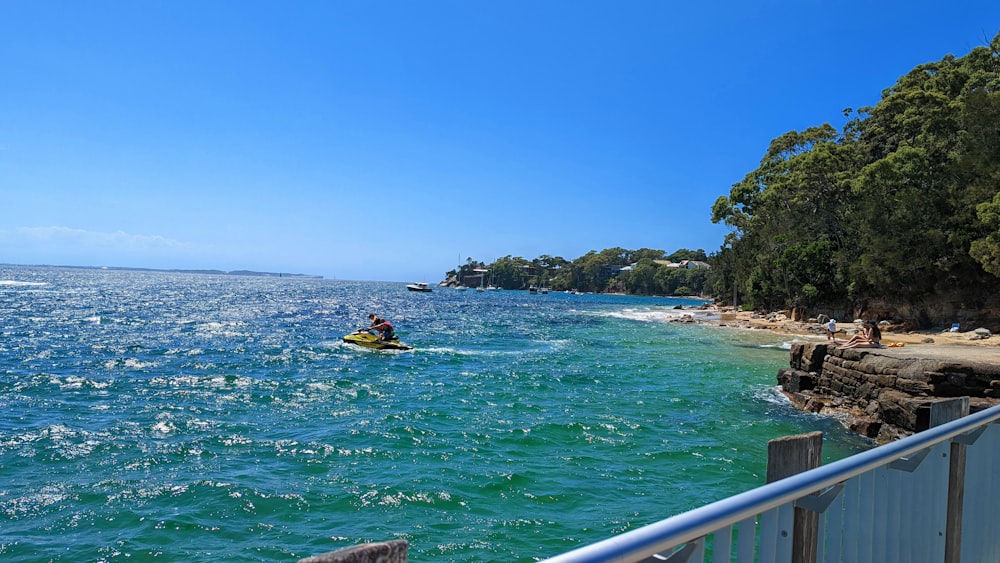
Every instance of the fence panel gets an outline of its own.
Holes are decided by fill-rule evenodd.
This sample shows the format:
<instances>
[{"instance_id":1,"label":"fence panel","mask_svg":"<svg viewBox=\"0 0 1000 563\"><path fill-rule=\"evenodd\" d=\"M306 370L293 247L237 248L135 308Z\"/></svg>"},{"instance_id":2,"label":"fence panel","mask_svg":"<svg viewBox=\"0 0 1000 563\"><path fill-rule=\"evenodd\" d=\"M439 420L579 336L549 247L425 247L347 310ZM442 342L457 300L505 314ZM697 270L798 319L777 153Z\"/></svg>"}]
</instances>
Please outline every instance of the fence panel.
<instances>
[{"instance_id":1,"label":"fence panel","mask_svg":"<svg viewBox=\"0 0 1000 563\"><path fill-rule=\"evenodd\" d=\"M676 555L693 557L685 561L704 561L706 538L714 537L713 559L718 562L732 551L732 526L737 525L736 552L738 562L785 563L791 559L793 516L796 505L820 513L819 561L878 563L895 561L936 563L944 560L947 523L948 485L952 441L968 443L963 517L961 562L1000 561L1000 531L993 513L1000 504L1000 486L994 479L1000 465L1000 405L860 454L780 480L688 512L549 559L548 563L621 561L630 562L647 560L657 553L673 553L677 547L692 544Z\"/></svg>"}]
</instances>

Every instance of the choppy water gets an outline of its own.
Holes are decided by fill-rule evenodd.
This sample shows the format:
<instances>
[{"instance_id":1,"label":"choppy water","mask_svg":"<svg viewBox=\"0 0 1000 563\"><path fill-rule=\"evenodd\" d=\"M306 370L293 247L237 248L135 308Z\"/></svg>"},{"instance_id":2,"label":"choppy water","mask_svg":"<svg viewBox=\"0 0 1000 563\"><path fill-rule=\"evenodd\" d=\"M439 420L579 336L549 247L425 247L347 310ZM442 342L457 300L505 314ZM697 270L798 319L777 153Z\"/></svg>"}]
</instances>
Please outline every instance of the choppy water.
<instances>
[{"instance_id":1,"label":"choppy water","mask_svg":"<svg viewBox=\"0 0 1000 563\"><path fill-rule=\"evenodd\" d=\"M775 390L775 372L787 363L787 351L774 335L667 322L683 299L438 289L431 293L407 293L403 284L0 266L0 557L5 561L290 561L357 543L402 538L410 542L410 561L525 561L550 556L763 484L768 439L818 429L826 431L825 458L836 459L867 447L831 421L795 412ZM390 318L412 352L377 352L342 343L340 336L366 324L369 311Z\"/></svg>"}]
</instances>

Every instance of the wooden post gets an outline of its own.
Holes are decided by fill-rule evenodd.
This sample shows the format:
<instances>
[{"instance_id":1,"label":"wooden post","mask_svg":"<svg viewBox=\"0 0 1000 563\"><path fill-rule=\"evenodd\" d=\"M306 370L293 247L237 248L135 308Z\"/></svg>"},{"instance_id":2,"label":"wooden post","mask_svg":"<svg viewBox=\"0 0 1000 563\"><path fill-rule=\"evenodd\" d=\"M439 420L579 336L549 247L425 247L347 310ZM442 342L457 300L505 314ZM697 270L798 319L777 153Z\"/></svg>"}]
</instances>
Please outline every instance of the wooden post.
<instances>
[{"instance_id":1,"label":"wooden post","mask_svg":"<svg viewBox=\"0 0 1000 563\"><path fill-rule=\"evenodd\" d=\"M769 483L821 466L822 432L813 432L806 434L775 439L768 442L768 458L766 480ZM794 518L791 561L798 563L816 563L817 553L819 513L797 507L794 510Z\"/></svg>"},{"instance_id":2,"label":"wooden post","mask_svg":"<svg viewBox=\"0 0 1000 563\"><path fill-rule=\"evenodd\" d=\"M950 447L950 459L947 504L947 516L945 534L945 563L959 563L961 551L962 516L964 501L964 482L966 463L966 452L967 446L952 440ZM969 396L932 403L930 415L930 426L934 427L963 417L969 414L970 403Z\"/></svg>"}]
</instances>

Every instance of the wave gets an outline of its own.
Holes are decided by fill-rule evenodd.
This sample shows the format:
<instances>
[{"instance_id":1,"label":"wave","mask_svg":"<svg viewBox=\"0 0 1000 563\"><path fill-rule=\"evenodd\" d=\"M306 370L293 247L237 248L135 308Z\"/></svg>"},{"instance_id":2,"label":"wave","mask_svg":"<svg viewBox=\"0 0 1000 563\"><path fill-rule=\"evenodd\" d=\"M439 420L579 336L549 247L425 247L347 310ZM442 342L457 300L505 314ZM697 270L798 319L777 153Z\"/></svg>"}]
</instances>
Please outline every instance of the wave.
<instances>
[{"instance_id":1,"label":"wave","mask_svg":"<svg viewBox=\"0 0 1000 563\"><path fill-rule=\"evenodd\" d=\"M4 514L9 518L17 518L41 513L47 508L65 502L70 496L64 484L44 485L40 490L27 492L23 495L5 499L0 506Z\"/></svg>"},{"instance_id":2,"label":"wave","mask_svg":"<svg viewBox=\"0 0 1000 563\"><path fill-rule=\"evenodd\" d=\"M0 280L0 286L15 287L39 287L49 285L48 282L33 282L14 280Z\"/></svg>"},{"instance_id":3,"label":"wave","mask_svg":"<svg viewBox=\"0 0 1000 563\"><path fill-rule=\"evenodd\" d=\"M718 317L714 313L706 311L689 309L676 309L626 308L621 310L604 312L603 315L608 317L647 322L675 322L683 320L711 320Z\"/></svg>"},{"instance_id":4,"label":"wave","mask_svg":"<svg viewBox=\"0 0 1000 563\"><path fill-rule=\"evenodd\" d=\"M784 341L780 343L763 344L749 345L742 345L746 347L766 349L770 349L791 350L792 345L801 340L795 339L788 341Z\"/></svg>"}]
</instances>

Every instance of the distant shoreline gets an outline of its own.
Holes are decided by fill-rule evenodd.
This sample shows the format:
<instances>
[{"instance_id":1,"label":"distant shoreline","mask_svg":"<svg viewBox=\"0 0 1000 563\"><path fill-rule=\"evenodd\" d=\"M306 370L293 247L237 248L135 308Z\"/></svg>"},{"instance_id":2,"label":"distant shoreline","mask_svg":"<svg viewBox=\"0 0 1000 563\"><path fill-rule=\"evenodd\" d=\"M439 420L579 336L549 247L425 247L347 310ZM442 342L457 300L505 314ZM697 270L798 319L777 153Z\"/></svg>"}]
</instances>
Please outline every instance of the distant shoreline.
<instances>
[{"instance_id":1,"label":"distant shoreline","mask_svg":"<svg viewBox=\"0 0 1000 563\"><path fill-rule=\"evenodd\" d=\"M126 271L180 273L221 275L255 277L271 277L317 279L324 279L321 275L290 273L263 272L247 270L237 270L229 271L210 269L165 269L134 267L99 266L80 266L37 264L0 264L4 266L31 267L59 268L68 269L91 270Z\"/></svg>"}]
</instances>

